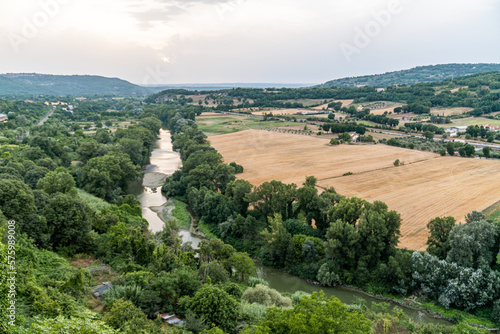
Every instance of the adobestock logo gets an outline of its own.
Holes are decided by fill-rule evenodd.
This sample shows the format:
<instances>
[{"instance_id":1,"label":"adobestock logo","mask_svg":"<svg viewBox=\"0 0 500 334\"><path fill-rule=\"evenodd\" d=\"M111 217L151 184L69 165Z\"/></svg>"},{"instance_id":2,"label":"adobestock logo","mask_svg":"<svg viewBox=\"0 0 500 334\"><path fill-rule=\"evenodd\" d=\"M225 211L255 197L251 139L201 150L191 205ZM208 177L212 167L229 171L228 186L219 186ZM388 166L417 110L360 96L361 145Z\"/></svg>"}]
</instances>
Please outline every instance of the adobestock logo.
<instances>
[{"instance_id":1,"label":"adobestock logo","mask_svg":"<svg viewBox=\"0 0 500 334\"><path fill-rule=\"evenodd\" d=\"M11 31L7 32L7 37L15 53L19 52L21 46L27 43L38 35L41 29L48 25L51 20L59 14L62 5L66 5L71 0L41 0L38 2L40 9L30 17L23 17L21 21L21 26L20 31L16 33Z\"/></svg>"},{"instance_id":2,"label":"adobestock logo","mask_svg":"<svg viewBox=\"0 0 500 334\"><path fill-rule=\"evenodd\" d=\"M143 76L142 84L147 85L164 84L168 79L170 75L170 74L167 69L163 64L157 64L154 68L148 65L145 69L146 73L144 77Z\"/></svg>"},{"instance_id":3,"label":"adobestock logo","mask_svg":"<svg viewBox=\"0 0 500 334\"><path fill-rule=\"evenodd\" d=\"M360 54L364 48L368 47L374 39L380 35L386 27L387 28L391 23L394 16L400 14L403 10L402 0L390 0L385 9L370 12L372 19L366 22L362 28L358 26L354 28L355 35L351 43L341 42L340 48L347 62L351 63L353 55Z\"/></svg>"},{"instance_id":4,"label":"adobestock logo","mask_svg":"<svg viewBox=\"0 0 500 334\"><path fill-rule=\"evenodd\" d=\"M218 4L215 6L215 10L220 19L223 20L225 19L225 13L233 11L237 8L236 7L244 3L246 1L244 0L236 0L229 3L222 3Z\"/></svg>"}]
</instances>

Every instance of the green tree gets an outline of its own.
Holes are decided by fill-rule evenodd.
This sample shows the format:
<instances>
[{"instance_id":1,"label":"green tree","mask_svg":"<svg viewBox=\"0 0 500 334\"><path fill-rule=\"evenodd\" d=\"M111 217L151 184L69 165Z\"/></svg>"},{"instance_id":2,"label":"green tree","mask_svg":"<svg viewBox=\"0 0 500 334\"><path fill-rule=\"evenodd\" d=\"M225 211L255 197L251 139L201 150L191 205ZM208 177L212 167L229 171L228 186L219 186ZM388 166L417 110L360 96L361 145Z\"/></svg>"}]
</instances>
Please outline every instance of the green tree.
<instances>
[{"instance_id":1,"label":"green tree","mask_svg":"<svg viewBox=\"0 0 500 334\"><path fill-rule=\"evenodd\" d=\"M449 241L449 235L454 226L456 221L453 217L436 217L427 224L430 234L427 240L427 251L431 254L436 256L441 259L445 259L450 248Z\"/></svg>"},{"instance_id":2,"label":"green tree","mask_svg":"<svg viewBox=\"0 0 500 334\"><path fill-rule=\"evenodd\" d=\"M208 263L209 262L218 261L223 262L230 259L235 252L234 248L230 245L223 242L219 239L208 239L206 240L202 240L199 245L199 250L200 260Z\"/></svg>"},{"instance_id":3,"label":"green tree","mask_svg":"<svg viewBox=\"0 0 500 334\"><path fill-rule=\"evenodd\" d=\"M205 164L215 167L223 162L223 159L221 154L214 150L207 151L199 151L195 152L188 157L183 163L183 171L188 172L200 165Z\"/></svg>"},{"instance_id":4,"label":"green tree","mask_svg":"<svg viewBox=\"0 0 500 334\"><path fill-rule=\"evenodd\" d=\"M92 158L93 158L99 155L98 154L99 144L95 141L88 141L81 143L76 152L78 154L78 158L81 162L85 163Z\"/></svg>"},{"instance_id":5,"label":"green tree","mask_svg":"<svg viewBox=\"0 0 500 334\"><path fill-rule=\"evenodd\" d=\"M101 144L106 144L110 143L111 140L109 130L105 129L97 129L95 136L96 141ZM102 123L101 126L102 128Z\"/></svg>"},{"instance_id":6,"label":"green tree","mask_svg":"<svg viewBox=\"0 0 500 334\"><path fill-rule=\"evenodd\" d=\"M423 134L423 135L426 139L431 140L434 138L434 132L430 131L425 131Z\"/></svg>"},{"instance_id":7,"label":"green tree","mask_svg":"<svg viewBox=\"0 0 500 334\"><path fill-rule=\"evenodd\" d=\"M332 138L329 143L331 145L339 145L340 143L340 141L338 139L334 138Z\"/></svg>"},{"instance_id":8,"label":"green tree","mask_svg":"<svg viewBox=\"0 0 500 334\"><path fill-rule=\"evenodd\" d=\"M22 181L7 179L0 179L0 209L7 219L13 219L17 223L22 225L29 216L37 211L34 201L33 191Z\"/></svg>"},{"instance_id":9,"label":"green tree","mask_svg":"<svg viewBox=\"0 0 500 334\"><path fill-rule=\"evenodd\" d=\"M62 333L75 334L81 333L92 334L119 334L120 332L110 327L106 323L99 319L98 315L87 310L82 314L68 318L64 316L59 316L55 318L49 318L35 317L29 327L21 329L23 334L37 334L41 333L48 334L58 334Z\"/></svg>"},{"instance_id":10,"label":"green tree","mask_svg":"<svg viewBox=\"0 0 500 334\"><path fill-rule=\"evenodd\" d=\"M290 262L293 255L292 235L287 231L283 225L281 214L274 214L274 218L269 217L269 221L270 227L262 232L262 235L265 245L262 250L263 261L273 266L281 268L286 266Z\"/></svg>"},{"instance_id":11,"label":"green tree","mask_svg":"<svg viewBox=\"0 0 500 334\"><path fill-rule=\"evenodd\" d=\"M488 158L490 157L491 153L491 148L489 147L483 147L482 152L483 150L483 155Z\"/></svg>"},{"instance_id":12,"label":"green tree","mask_svg":"<svg viewBox=\"0 0 500 334\"><path fill-rule=\"evenodd\" d=\"M0 179L0 210L8 220L14 220L16 223L16 231L20 233L25 233L40 245L45 245L47 240L45 220L38 216L38 211L35 202L33 191L22 181L10 179Z\"/></svg>"},{"instance_id":13,"label":"green tree","mask_svg":"<svg viewBox=\"0 0 500 334\"><path fill-rule=\"evenodd\" d=\"M235 208L236 212L240 214L245 216L247 212L249 205L245 198L252 190L252 186L249 181L243 180L236 180L231 182L227 184L225 195L231 199Z\"/></svg>"},{"instance_id":14,"label":"green tree","mask_svg":"<svg viewBox=\"0 0 500 334\"><path fill-rule=\"evenodd\" d=\"M258 334L262 333L303 334L342 333L372 333L372 322L356 311L349 312L345 306L335 297L327 298L321 293L314 292L310 297L305 296L300 299L299 303L293 306L293 309L289 309L269 308L266 317L256 327L246 329L240 333L246 334L251 333Z\"/></svg>"},{"instance_id":15,"label":"green tree","mask_svg":"<svg viewBox=\"0 0 500 334\"><path fill-rule=\"evenodd\" d=\"M375 268L379 262L387 262L390 256L394 255L396 246L399 240L401 220L400 215L394 211L389 211L386 204L378 201L372 204L354 197L349 199L342 199L337 205L330 208L329 217L334 220L328 230L326 247L328 257L341 265L347 270L355 266L365 271ZM364 271L362 277L366 276Z\"/></svg>"},{"instance_id":16,"label":"green tree","mask_svg":"<svg viewBox=\"0 0 500 334\"><path fill-rule=\"evenodd\" d=\"M91 219L89 215L91 211L89 207L80 200L64 194L58 194L49 200L49 202L45 208L43 214L47 220L47 225L50 237L50 244L55 248L67 248L72 253L83 250L86 245L88 235L91 229Z\"/></svg>"},{"instance_id":17,"label":"green tree","mask_svg":"<svg viewBox=\"0 0 500 334\"><path fill-rule=\"evenodd\" d=\"M132 334L136 333L145 334L161 334L162 332L160 325L156 322L149 321L143 312L131 302L120 299L112 304L109 310L104 314L103 319L107 324L121 332Z\"/></svg>"},{"instance_id":18,"label":"green tree","mask_svg":"<svg viewBox=\"0 0 500 334\"><path fill-rule=\"evenodd\" d=\"M291 184L287 185L279 181L274 180L269 182L264 183L258 187L256 187L252 193L246 195L245 200L249 202L262 216L264 219L271 216L276 213L280 214L285 220L293 217L293 209L292 205L296 198L296 184Z\"/></svg>"},{"instance_id":19,"label":"green tree","mask_svg":"<svg viewBox=\"0 0 500 334\"><path fill-rule=\"evenodd\" d=\"M238 274L239 273L241 276L241 280L245 282L245 277L251 276L256 274L256 269L254 261L249 257L247 253L236 252L232 254L230 261L231 264Z\"/></svg>"},{"instance_id":20,"label":"green tree","mask_svg":"<svg viewBox=\"0 0 500 334\"><path fill-rule=\"evenodd\" d=\"M33 167L27 171L24 178L24 182L32 188L36 188L37 186L38 181L44 177L49 171L47 168L43 167Z\"/></svg>"},{"instance_id":21,"label":"green tree","mask_svg":"<svg viewBox=\"0 0 500 334\"><path fill-rule=\"evenodd\" d=\"M338 139L343 142L347 142L351 140L351 135L350 137L349 133L345 132L343 133L338 135Z\"/></svg>"},{"instance_id":22,"label":"green tree","mask_svg":"<svg viewBox=\"0 0 500 334\"><path fill-rule=\"evenodd\" d=\"M243 300L251 304L256 303L270 307L270 306L279 307L290 307L292 303L291 299L287 297L283 297L278 291L267 286L258 283L255 287L251 287L246 290L245 291L242 296Z\"/></svg>"},{"instance_id":23,"label":"green tree","mask_svg":"<svg viewBox=\"0 0 500 334\"><path fill-rule=\"evenodd\" d=\"M189 302L189 308L199 317L205 317L207 324L211 324L211 327L218 326L227 331L231 331L236 324L239 306L237 301L225 291L206 283L202 288L198 290L194 296Z\"/></svg>"},{"instance_id":24,"label":"green tree","mask_svg":"<svg viewBox=\"0 0 500 334\"><path fill-rule=\"evenodd\" d=\"M147 129L153 133L157 135L160 133L161 126L161 122L158 118L152 117L148 117L140 120L139 125Z\"/></svg>"},{"instance_id":25,"label":"green tree","mask_svg":"<svg viewBox=\"0 0 500 334\"><path fill-rule=\"evenodd\" d=\"M313 175L309 177L306 177L306 181L303 186L297 190L297 205L295 210L296 216L300 213L304 215L309 223L311 223L313 219L317 221L321 213L321 210L319 206L319 199L318 192L316 188L316 179Z\"/></svg>"},{"instance_id":26,"label":"green tree","mask_svg":"<svg viewBox=\"0 0 500 334\"><path fill-rule=\"evenodd\" d=\"M454 143L452 142L448 142L446 145L446 149L449 155L452 156L455 154L455 150Z\"/></svg>"},{"instance_id":27,"label":"green tree","mask_svg":"<svg viewBox=\"0 0 500 334\"><path fill-rule=\"evenodd\" d=\"M66 171L66 169L62 167L58 167L57 169L53 171L46 174L43 178L39 180L37 184L37 188L41 189L50 195L59 192L64 194L70 192L75 186L75 182L72 175Z\"/></svg>"},{"instance_id":28,"label":"green tree","mask_svg":"<svg viewBox=\"0 0 500 334\"><path fill-rule=\"evenodd\" d=\"M498 227L484 220L478 221L473 221L469 223L455 226L451 231L449 235L449 239L450 249L447 256L447 261L457 263L457 265L465 267L471 267L477 269L488 269L496 262L496 258L499 251L498 246Z\"/></svg>"},{"instance_id":29,"label":"green tree","mask_svg":"<svg viewBox=\"0 0 500 334\"><path fill-rule=\"evenodd\" d=\"M467 143L464 147L465 152L467 156L467 157L471 157L474 156L475 152L475 150L474 146Z\"/></svg>"},{"instance_id":30,"label":"green tree","mask_svg":"<svg viewBox=\"0 0 500 334\"><path fill-rule=\"evenodd\" d=\"M319 283L325 286L334 286L340 283L340 279L338 275L332 270L328 264L329 263L324 263L320 268L318 271L316 279L320 282Z\"/></svg>"},{"instance_id":31,"label":"green tree","mask_svg":"<svg viewBox=\"0 0 500 334\"><path fill-rule=\"evenodd\" d=\"M99 197L107 199L112 199L117 196L116 192L120 192L124 189L126 189L129 182L136 179L140 175L138 167L134 165L128 156L123 153L116 153L90 159L86 165L81 169L80 178L80 183L86 191Z\"/></svg>"},{"instance_id":32,"label":"green tree","mask_svg":"<svg viewBox=\"0 0 500 334\"><path fill-rule=\"evenodd\" d=\"M144 162L143 150L144 148L143 143L139 139L135 139L124 137L126 138L121 138L118 142L120 151L125 153L129 156L131 161L136 165L142 165Z\"/></svg>"},{"instance_id":33,"label":"green tree","mask_svg":"<svg viewBox=\"0 0 500 334\"><path fill-rule=\"evenodd\" d=\"M475 210L471 212L466 214L465 219L466 223L469 223L477 221L486 220L486 216L481 212Z\"/></svg>"}]
</instances>

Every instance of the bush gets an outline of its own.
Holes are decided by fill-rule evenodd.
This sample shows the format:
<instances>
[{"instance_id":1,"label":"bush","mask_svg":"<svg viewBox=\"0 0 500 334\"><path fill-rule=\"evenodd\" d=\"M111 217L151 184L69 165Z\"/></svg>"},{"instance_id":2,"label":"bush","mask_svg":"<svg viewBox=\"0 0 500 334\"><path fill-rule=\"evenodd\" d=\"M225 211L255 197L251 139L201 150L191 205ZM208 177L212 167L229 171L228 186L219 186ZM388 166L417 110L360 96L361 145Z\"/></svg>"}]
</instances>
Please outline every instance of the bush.
<instances>
[{"instance_id":1,"label":"bush","mask_svg":"<svg viewBox=\"0 0 500 334\"><path fill-rule=\"evenodd\" d=\"M264 305L256 303L249 303L245 301L241 302L240 316L243 320L248 321L252 323L256 323L265 317L267 309L268 308Z\"/></svg>"},{"instance_id":2,"label":"bush","mask_svg":"<svg viewBox=\"0 0 500 334\"><path fill-rule=\"evenodd\" d=\"M334 138L333 137L330 141L330 145L339 145L340 143L340 141L338 139Z\"/></svg>"},{"instance_id":3,"label":"bush","mask_svg":"<svg viewBox=\"0 0 500 334\"><path fill-rule=\"evenodd\" d=\"M338 275L330 269L330 266L326 263L324 263L320 268L317 275L317 279L320 283L321 284L325 286L334 286L340 283L340 279Z\"/></svg>"},{"instance_id":4,"label":"bush","mask_svg":"<svg viewBox=\"0 0 500 334\"><path fill-rule=\"evenodd\" d=\"M259 284L267 286L269 286L268 282L267 282L263 279L257 277L251 276L247 279L247 283L250 287L254 287Z\"/></svg>"},{"instance_id":5,"label":"bush","mask_svg":"<svg viewBox=\"0 0 500 334\"><path fill-rule=\"evenodd\" d=\"M303 291L295 291L292 296L291 298L294 305L298 305L302 297L309 297L312 295Z\"/></svg>"},{"instance_id":6,"label":"bush","mask_svg":"<svg viewBox=\"0 0 500 334\"><path fill-rule=\"evenodd\" d=\"M290 307L292 303L291 299L287 297L283 297L277 290L270 288L264 285L258 284L253 288L249 288L242 294L242 299L250 303L256 303L267 306L284 307Z\"/></svg>"},{"instance_id":7,"label":"bush","mask_svg":"<svg viewBox=\"0 0 500 334\"><path fill-rule=\"evenodd\" d=\"M241 299L242 293L241 289L236 283L228 282L222 286L222 289L232 296L238 300Z\"/></svg>"}]
</instances>

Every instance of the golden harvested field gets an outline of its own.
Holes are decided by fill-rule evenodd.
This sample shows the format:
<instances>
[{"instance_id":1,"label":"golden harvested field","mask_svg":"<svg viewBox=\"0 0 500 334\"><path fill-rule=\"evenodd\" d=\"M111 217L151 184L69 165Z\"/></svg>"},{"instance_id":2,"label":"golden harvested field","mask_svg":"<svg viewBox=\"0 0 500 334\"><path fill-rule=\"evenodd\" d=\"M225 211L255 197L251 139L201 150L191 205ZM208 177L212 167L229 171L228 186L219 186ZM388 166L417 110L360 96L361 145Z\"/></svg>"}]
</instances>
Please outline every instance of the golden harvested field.
<instances>
[{"instance_id":1,"label":"golden harvested field","mask_svg":"<svg viewBox=\"0 0 500 334\"><path fill-rule=\"evenodd\" d=\"M462 107L458 107L456 108L449 108L445 109L435 108L431 108L431 109L430 113L434 115L443 116L447 116L460 115L462 114L473 110L473 108Z\"/></svg>"},{"instance_id":2,"label":"golden harvested field","mask_svg":"<svg viewBox=\"0 0 500 334\"><path fill-rule=\"evenodd\" d=\"M345 105L346 107L352 104L354 100L352 99L345 99L341 100L336 100L332 102L342 102L342 106L344 107Z\"/></svg>"},{"instance_id":3,"label":"golden harvested field","mask_svg":"<svg viewBox=\"0 0 500 334\"><path fill-rule=\"evenodd\" d=\"M374 115L382 115L386 112L388 113L392 113L394 112L394 108L398 107L402 107L404 105L402 104L397 104L397 105L390 107L380 109L376 109L370 110L370 113Z\"/></svg>"},{"instance_id":4,"label":"golden harvested field","mask_svg":"<svg viewBox=\"0 0 500 334\"><path fill-rule=\"evenodd\" d=\"M227 118L227 115L225 114L213 112L201 112L203 113L199 116L197 117L224 117L226 116Z\"/></svg>"},{"instance_id":5,"label":"golden harvested field","mask_svg":"<svg viewBox=\"0 0 500 334\"><path fill-rule=\"evenodd\" d=\"M318 185L322 188L333 186L340 194L360 197L370 201L380 200L388 204L389 208L400 213L403 220L399 246L415 250L424 250L428 234L426 225L429 220L438 216L453 216L460 222L465 214L473 210L482 210L495 203L500 199L500 187L498 183L500 172L500 162L493 160L466 159L457 157L441 157L433 153L399 148L383 145L348 145L332 146L328 145L329 139L312 136L304 136L256 130L248 130L241 132L209 137L212 144L224 157L226 162L236 162L245 168L245 173L237 175L255 185L275 179L288 183L302 184L307 176L314 175L318 180ZM404 162L404 166L394 167L393 162L397 159ZM342 176L351 171L354 175Z\"/></svg>"},{"instance_id":6,"label":"golden harvested field","mask_svg":"<svg viewBox=\"0 0 500 334\"><path fill-rule=\"evenodd\" d=\"M312 110L319 110L328 109L328 103L324 104L314 107L311 107Z\"/></svg>"},{"instance_id":7,"label":"golden harvested field","mask_svg":"<svg viewBox=\"0 0 500 334\"><path fill-rule=\"evenodd\" d=\"M262 111L256 111L251 113L254 115L262 115L271 113L274 115L293 115L297 114L298 111L304 110L306 109L301 109L293 108L291 109L274 109Z\"/></svg>"},{"instance_id":8,"label":"golden harvested field","mask_svg":"<svg viewBox=\"0 0 500 334\"><path fill-rule=\"evenodd\" d=\"M335 100L331 102L340 102L342 103L342 107L346 106L346 107L350 105L355 100L351 99L347 99L343 100ZM325 104L323 104L319 106L313 107L311 107L311 109L316 110L323 110L323 108L327 109L329 103Z\"/></svg>"}]
</instances>

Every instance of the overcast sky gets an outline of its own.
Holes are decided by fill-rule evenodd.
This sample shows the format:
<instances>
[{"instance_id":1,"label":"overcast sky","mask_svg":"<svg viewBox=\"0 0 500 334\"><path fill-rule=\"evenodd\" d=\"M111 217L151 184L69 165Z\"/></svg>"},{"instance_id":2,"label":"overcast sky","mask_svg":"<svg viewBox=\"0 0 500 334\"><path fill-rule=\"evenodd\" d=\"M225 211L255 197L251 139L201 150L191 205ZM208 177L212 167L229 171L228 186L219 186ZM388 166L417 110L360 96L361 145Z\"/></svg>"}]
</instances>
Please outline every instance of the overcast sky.
<instances>
[{"instance_id":1,"label":"overcast sky","mask_svg":"<svg viewBox=\"0 0 500 334\"><path fill-rule=\"evenodd\" d=\"M31 72L54 74L90 74L121 78L139 84L260 82L265 83L320 83L335 78L380 73L423 65L447 63L500 63L500 0L210 0L24 0L20 1L0 0L0 73Z\"/></svg>"}]
</instances>

